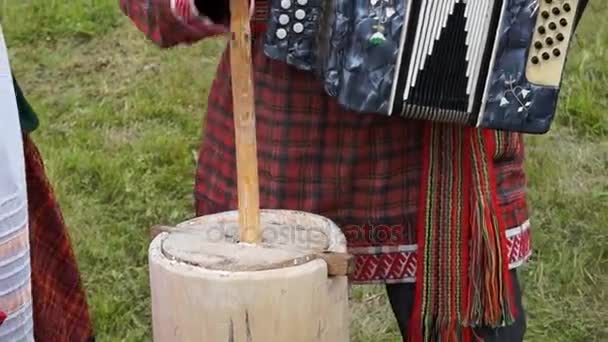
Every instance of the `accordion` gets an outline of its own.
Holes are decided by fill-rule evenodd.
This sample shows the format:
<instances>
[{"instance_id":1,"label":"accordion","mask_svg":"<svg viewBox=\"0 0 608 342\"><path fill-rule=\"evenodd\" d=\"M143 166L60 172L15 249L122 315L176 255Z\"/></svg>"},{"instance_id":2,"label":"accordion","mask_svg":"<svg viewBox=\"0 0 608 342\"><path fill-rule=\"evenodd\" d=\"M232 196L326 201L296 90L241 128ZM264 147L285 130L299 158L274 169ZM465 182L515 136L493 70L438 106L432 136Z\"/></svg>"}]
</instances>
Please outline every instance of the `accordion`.
<instances>
[{"instance_id":1,"label":"accordion","mask_svg":"<svg viewBox=\"0 0 608 342\"><path fill-rule=\"evenodd\" d=\"M587 0L270 0L264 51L268 57L314 73L320 79L327 94L335 98L343 108L357 112L399 116L407 118L461 124L482 128L540 134L548 131L554 118L565 64L577 23L587 4Z\"/></svg>"}]
</instances>

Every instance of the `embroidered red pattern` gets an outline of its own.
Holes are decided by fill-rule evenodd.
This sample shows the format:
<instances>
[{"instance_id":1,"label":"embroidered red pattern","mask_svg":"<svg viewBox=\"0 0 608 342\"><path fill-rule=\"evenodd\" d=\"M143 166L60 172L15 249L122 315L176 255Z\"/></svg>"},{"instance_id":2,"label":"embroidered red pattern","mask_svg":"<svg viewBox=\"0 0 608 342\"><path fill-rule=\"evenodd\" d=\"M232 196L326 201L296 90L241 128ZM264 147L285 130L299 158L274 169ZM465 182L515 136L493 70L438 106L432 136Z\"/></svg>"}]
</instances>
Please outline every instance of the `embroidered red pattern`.
<instances>
[{"instance_id":1,"label":"embroidered red pattern","mask_svg":"<svg viewBox=\"0 0 608 342\"><path fill-rule=\"evenodd\" d=\"M374 247L364 248L354 248L355 262L355 270L351 277L351 281L358 284L387 282L388 283L408 283L415 282L417 265L416 250L416 245L410 245L406 246L396 246L393 248L379 247L374 254ZM513 269L518 267L525 263L531 256L531 231L528 221L524 225L507 230L507 234L509 261L509 268Z\"/></svg>"}]
</instances>

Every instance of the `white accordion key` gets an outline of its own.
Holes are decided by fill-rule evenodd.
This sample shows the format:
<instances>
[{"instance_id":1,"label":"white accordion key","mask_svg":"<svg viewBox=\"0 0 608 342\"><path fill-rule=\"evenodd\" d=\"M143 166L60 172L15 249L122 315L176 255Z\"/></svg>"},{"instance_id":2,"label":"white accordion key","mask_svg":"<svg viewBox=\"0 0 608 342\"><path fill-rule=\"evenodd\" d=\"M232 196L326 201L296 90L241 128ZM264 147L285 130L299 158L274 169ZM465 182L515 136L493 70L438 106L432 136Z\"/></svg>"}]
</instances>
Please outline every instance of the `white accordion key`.
<instances>
[{"instance_id":1,"label":"white accordion key","mask_svg":"<svg viewBox=\"0 0 608 342\"><path fill-rule=\"evenodd\" d=\"M538 85L559 87L574 26L575 17L578 6L579 0L539 0L538 16L533 37L532 44L529 49L529 53L526 71L526 77L530 83Z\"/></svg>"},{"instance_id":2,"label":"white accordion key","mask_svg":"<svg viewBox=\"0 0 608 342\"><path fill-rule=\"evenodd\" d=\"M286 14L281 14L279 17L279 23L282 25L287 25L289 23L290 19L288 15Z\"/></svg>"},{"instance_id":3,"label":"white accordion key","mask_svg":"<svg viewBox=\"0 0 608 342\"><path fill-rule=\"evenodd\" d=\"M289 9L291 6L291 0L282 0L281 3L281 7L284 9Z\"/></svg>"},{"instance_id":4,"label":"white accordion key","mask_svg":"<svg viewBox=\"0 0 608 342\"><path fill-rule=\"evenodd\" d=\"M285 39L287 35L287 31L285 29L281 28L277 30L276 33L277 38L281 40Z\"/></svg>"},{"instance_id":5,"label":"white accordion key","mask_svg":"<svg viewBox=\"0 0 608 342\"><path fill-rule=\"evenodd\" d=\"M295 15L296 19L301 20L305 18L306 16L306 12L302 9L298 9L297 11L296 9Z\"/></svg>"},{"instance_id":6,"label":"white accordion key","mask_svg":"<svg viewBox=\"0 0 608 342\"><path fill-rule=\"evenodd\" d=\"M295 23L293 27L293 31L296 33L300 33L303 32L304 28L303 24L301 23Z\"/></svg>"}]
</instances>

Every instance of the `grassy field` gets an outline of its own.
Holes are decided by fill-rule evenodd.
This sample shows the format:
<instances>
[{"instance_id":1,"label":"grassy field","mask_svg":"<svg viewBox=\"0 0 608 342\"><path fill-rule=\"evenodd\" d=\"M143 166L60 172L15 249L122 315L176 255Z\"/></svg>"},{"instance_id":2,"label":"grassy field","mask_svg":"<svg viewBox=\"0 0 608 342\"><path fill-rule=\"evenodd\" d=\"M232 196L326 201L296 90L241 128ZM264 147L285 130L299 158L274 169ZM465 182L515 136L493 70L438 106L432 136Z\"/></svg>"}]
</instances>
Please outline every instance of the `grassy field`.
<instances>
[{"instance_id":1,"label":"grassy field","mask_svg":"<svg viewBox=\"0 0 608 342\"><path fill-rule=\"evenodd\" d=\"M86 288L99 341L150 341L150 316L146 253L148 226L158 223L175 223L191 217L193 209L192 189L196 150L201 138L201 119L205 111L207 94L224 41L212 40L191 46L162 51L148 43L118 11L117 0L2 0L0 16L7 38L15 74L41 118L41 127L33 136L43 153L49 175L57 191L73 240ZM535 256L533 262L522 271L529 326L527 341L608 341L608 117L605 113L608 102L608 5L605 1L594 0L584 20L570 59L556 126L548 135L527 138L530 202L533 216ZM378 287L357 287L353 301L353 341L398 341L399 337L382 289Z\"/></svg>"}]
</instances>

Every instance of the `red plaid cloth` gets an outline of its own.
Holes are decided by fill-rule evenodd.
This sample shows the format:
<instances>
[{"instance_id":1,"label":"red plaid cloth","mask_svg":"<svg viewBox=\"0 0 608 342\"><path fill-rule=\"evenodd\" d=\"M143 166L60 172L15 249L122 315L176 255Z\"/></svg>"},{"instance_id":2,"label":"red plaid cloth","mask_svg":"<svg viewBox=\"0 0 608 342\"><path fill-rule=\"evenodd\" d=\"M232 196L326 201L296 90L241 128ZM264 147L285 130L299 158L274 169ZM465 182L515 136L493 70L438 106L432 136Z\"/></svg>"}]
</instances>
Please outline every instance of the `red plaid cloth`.
<instances>
[{"instance_id":1,"label":"red plaid cloth","mask_svg":"<svg viewBox=\"0 0 608 342\"><path fill-rule=\"evenodd\" d=\"M130 17L138 28L157 44L162 47L168 47L173 46L179 43L184 44L190 44L198 41L203 37L211 36L227 32L225 25L219 24L215 24L206 18L196 18L188 16L187 18L181 18L173 14L171 8L171 0L120 0L120 8L126 15ZM190 12L183 7L190 5L190 2L180 1L178 5L173 7L179 8L179 13L185 13Z\"/></svg>"},{"instance_id":2,"label":"red plaid cloth","mask_svg":"<svg viewBox=\"0 0 608 342\"><path fill-rule=\"evenodd\" d=\"M253 49L254 77L260 185L260 203L263 208L293 209L319 214L331 219L342 228L347 238L350 250L356 257L356 268L352 280L357 283L380 282L410 282L415 280L416 260L416 218L421 179L422 123L400 118L350 112L341 108L333 98L326 95L320 82L311 74L269 59L263 54L263 32L256 32ZM204 139L199 155L195 194L197 214L204 215L237 209L236 168L229 51L222 58L210 93L204 125ZM499 200L506 224L512 228L507 233L510 247L509 256L512 268L520 265L530 254L528 215L525 190L526 180L523 168L524 150L521 135L514 133L499 133L501 137L502 153L496 156ZM217 30L200 30L198 36L190 37L187 23L177 21L167 8L169 1L153 1L148 13L155 21L148 20L129 8L142 7L150 1L138 0L121 0L122 8L143 32L157 44L165 47L198 40L215 35ZM267 1L256 1L256 19L263 11L260 5Z\"/></svg>"},{"instance_id":3,"label":"red plaid cloth","mask_svg":"<svg viewBox=\"0 0 608 342\"><path fill-rule=\"evenodd\" d=\"M87 305L85 293L82 287L75 258L61 213L50 185L45 174L43 162L36 147L29 137L24 135L24 144L28 198L32 280L32 287L34 322L34 333L36 341L45 342L84 342L93 340L93 331Z\"/></svg>"}]
</instances>

